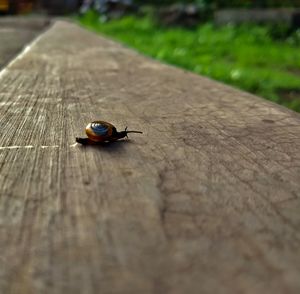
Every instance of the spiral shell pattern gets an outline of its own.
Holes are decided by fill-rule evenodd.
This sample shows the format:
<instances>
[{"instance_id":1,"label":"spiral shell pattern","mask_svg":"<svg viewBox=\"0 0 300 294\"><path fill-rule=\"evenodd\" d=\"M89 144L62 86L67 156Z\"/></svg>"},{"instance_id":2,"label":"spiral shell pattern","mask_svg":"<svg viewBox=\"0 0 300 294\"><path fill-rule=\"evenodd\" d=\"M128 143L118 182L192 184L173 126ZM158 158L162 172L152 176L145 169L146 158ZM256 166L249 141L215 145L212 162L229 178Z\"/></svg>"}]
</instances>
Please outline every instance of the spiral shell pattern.
<instances>
[{"instance_id":1,"label":"spiral shell pattern","mask_svg":"<svg viewBox=\"0 0 300 294\"><path fill-rule=\"evenodd\" d=\"M107 134L108 130L107 126L104 125L100 123L94 122L92 123L91 124L91 128L96 135L101 136L105 136Z\"/></svg>"},{"instance_id":2,"label":"spiral shell pattern","mask_svg":"<svg viewBox=\"0 0 300 294\"><path fill-rule=\"evenodd\" d=\"M86 127L86 133L89 139L95 142L103 142L107 140L112 134L112 130L114 127L114 126L106 122L102 121L96 121L89 123Z\"/></svg>"}]
</instances>

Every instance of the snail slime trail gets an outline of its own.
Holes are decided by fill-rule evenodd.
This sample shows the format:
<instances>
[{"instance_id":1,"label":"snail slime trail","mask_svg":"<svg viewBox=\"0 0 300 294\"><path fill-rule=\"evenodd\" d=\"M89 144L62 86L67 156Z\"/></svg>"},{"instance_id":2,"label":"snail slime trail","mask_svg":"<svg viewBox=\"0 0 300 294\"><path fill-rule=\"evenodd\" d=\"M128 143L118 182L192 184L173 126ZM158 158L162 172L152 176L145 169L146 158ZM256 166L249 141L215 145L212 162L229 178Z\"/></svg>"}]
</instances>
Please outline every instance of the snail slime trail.
<instances>
[{"instance_id":1,"label":"snail slime trail","mask_svg":"<svg viewBox=\"0 0 300 294\"><path fill-rule=\"evenodd\" d=\"M30 149L35 148L35 146L29 145L27 146L0 146L0 150L5 150L9 149L7 150L16 149Z\"/></svg>"},{"instance_id":2,"label":"snail slime trail","mask_svg":"<svg viewBox=\"0 0 300 294\"><path fill-rule=\"evenodd\" d=\"M45 146L46 145L40 146L26 145L24 146L0 146L0 150L6 150L23 149L32 149L36 148L47 149L58 149L59 147L59 145L55 145ZM75 143L68 146L71 148L73 148L77 146L78 144L79 143Z\"/></svg>"}]
</instances>

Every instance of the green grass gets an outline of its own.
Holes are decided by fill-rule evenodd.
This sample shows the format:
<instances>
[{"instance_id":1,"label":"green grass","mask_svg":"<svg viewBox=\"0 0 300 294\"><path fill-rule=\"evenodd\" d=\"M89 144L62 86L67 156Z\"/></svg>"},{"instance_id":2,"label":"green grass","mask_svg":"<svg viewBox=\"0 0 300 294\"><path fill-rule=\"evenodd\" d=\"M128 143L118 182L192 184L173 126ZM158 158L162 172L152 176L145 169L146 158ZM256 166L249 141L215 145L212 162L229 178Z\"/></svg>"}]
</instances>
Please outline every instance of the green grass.
<instances>
[{"instance_id":1,"label":"green grass","mask_svg":"<svg viewBox=\"0 0 300 294\"><path fill-rule=\"evenodd\" d=\"M96 13L90 12L79 18L80 23L88 28L111 37L124 43L147 55L229 84L279 103L300 112L300 97L295 99L286 99L278 94L291 89L300 89L300 60L299 37L295 34L290 38L278 41L272 39L270 28L252 25L236 26L228 26L217 28L209 23L201 25L194 29L174 28L168 28L159 26L149 18L140 18L133 16L128 16L118 20L101 23Z\"/></svg>"}]
</instances>

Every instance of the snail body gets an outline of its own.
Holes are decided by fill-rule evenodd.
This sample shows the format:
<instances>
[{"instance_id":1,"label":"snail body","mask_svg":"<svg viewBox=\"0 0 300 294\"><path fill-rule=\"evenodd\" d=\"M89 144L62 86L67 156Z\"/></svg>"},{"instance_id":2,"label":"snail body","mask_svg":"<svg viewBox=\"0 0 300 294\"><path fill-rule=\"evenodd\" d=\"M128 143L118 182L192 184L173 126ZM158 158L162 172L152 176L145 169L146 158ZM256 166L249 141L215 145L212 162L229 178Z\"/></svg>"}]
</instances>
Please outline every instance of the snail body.
<instances>
[{"instance_id":1,"label":"snail body","mask_svg":"<svg viewBox=\"0 0 300 294\"><path fill-rule=\"evenodd\" d=\"M98 120L100 121L94 121L88 124L85 129L88 138L76 138L76 142L77 142L84 145L93 145L105 142L111 142L116 141L127 136L128 133L143 133L140 131L127 131L127 126L124 131L118 132L115 126L107 122Z\"/></svg>"}]
</instances>

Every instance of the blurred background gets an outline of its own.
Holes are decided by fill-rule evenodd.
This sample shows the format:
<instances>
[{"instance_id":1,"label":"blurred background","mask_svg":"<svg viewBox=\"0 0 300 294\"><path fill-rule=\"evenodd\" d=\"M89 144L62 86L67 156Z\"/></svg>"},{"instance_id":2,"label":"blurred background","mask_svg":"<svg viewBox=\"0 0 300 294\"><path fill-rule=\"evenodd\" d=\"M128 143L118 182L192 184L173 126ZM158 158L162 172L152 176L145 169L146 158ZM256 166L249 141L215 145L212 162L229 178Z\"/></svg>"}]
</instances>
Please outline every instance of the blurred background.
<instances>
[{"instance_id":1,"label":"blurred background","mask_svg":"<svg viewBox=\"0 0 300 294\"><path fill-rule=\"evenodd\" d=\"M300 112L300 0L184 0L180 1L170 0L22 0L0 0L0 14L3 19L13 15L17 18L23 15L29 17L63 15L85 27L119 41L137 50L146 55L209 77L250 92Z\"/></svg>"}]
</instances>

